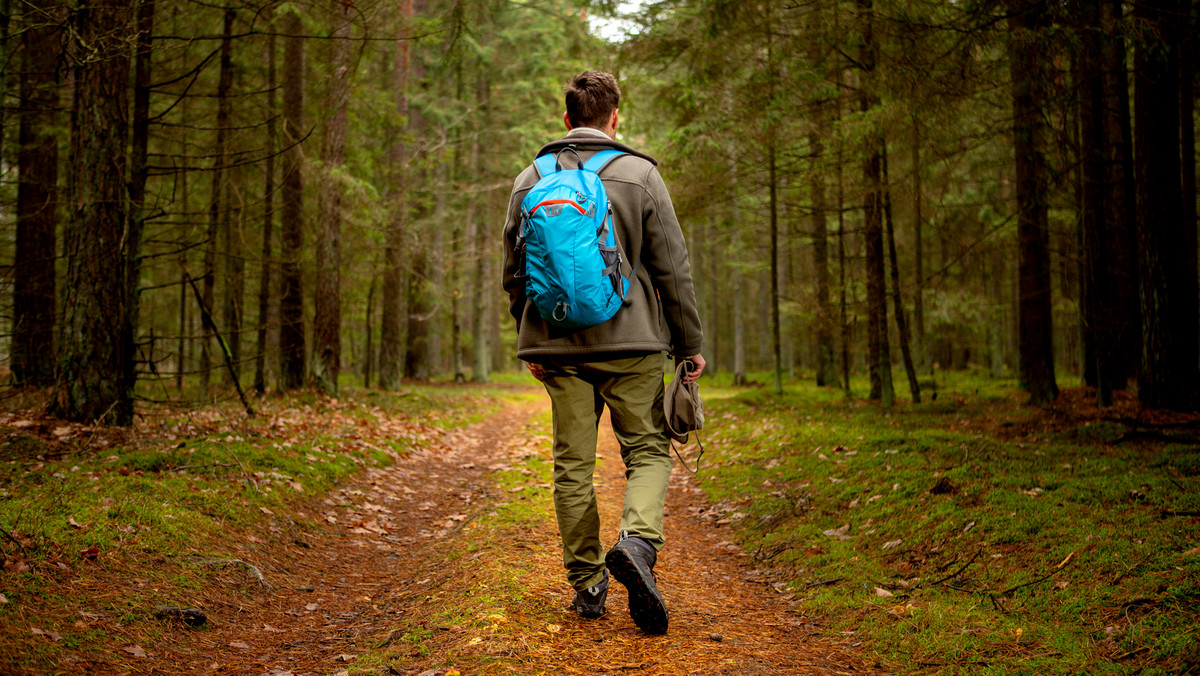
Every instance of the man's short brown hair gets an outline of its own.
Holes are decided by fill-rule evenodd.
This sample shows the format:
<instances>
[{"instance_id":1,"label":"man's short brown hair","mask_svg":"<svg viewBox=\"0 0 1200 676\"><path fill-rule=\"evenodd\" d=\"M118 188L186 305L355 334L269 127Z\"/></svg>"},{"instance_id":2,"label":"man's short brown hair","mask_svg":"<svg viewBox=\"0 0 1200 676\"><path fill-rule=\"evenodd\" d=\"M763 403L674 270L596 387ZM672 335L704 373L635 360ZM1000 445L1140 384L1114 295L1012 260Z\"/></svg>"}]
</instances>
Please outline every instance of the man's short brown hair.
<instances>
[{"instance_id":1,"label":"man's short brown hair","mask_svg":"<svg viewBox=\"0 0 1200 676\"><path fill-rule=\"evenodd\" d=\"M602 128L608 124L612 112L619 107L620 91L615 77L610 73L599 71L586 71L572 78L564 87L566 108L567 115L572 127L587 127Z\"/></svg>"}]
</instances>

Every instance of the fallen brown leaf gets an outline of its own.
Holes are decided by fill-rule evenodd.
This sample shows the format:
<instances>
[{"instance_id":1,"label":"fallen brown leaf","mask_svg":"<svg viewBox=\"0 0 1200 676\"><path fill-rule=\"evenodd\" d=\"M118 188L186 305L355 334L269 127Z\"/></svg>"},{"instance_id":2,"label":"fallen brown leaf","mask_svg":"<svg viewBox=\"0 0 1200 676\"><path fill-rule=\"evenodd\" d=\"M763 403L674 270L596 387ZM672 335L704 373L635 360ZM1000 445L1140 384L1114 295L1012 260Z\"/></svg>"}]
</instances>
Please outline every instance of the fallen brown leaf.
<instances>
[{"instance_id":1,"label":"fallen brown leaf","mask_svg":"<svg viewBox=\"0 0 1200 676\"><path fill-rule=\"evenodd\" d=\"M122 650L136 657L143 658L149 657L148 655L141 646L137 645L130 645L122 648Z\"/></svg>"}]
</instances>

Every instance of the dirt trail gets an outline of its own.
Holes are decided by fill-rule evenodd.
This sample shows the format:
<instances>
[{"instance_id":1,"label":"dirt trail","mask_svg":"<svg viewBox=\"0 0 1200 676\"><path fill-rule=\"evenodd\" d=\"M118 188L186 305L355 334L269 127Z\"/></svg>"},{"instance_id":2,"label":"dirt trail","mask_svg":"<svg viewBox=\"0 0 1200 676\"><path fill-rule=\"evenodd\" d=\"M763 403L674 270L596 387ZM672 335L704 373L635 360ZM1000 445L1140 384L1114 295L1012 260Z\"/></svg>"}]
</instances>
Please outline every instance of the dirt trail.
<instances>
[{"instance_id":1,"label":"dirt trail","mask_svg":"<svg viewBox=\"0 0 1200 676\"><path fill-rule=\"evenodd\" d=\"M454 433L387 468L372 469L295 517L325 524L320 532L302 532L289 515L264 515L264 535L230 547L240 559L259 568L272 589L259 588L246 567L236 563L220 569L217 580L242 592L198 595L212 619L209 632L184 632L149 648L156 659L127 664L130 673L336 674L341 672L443 675L456 660L463 676L483 673L676 674L830 674L871 673L848 643L826 639L738 556L725 531L695 516L708 506L681 466L673 474L667 521L668 544L656 571L671 613L671 630L665 637L648 637L635 628L627 612L624 588L613 585L607 617L585 622L566 609L571 597L563 576L556 528L551 513L533 529L491 540L490 548L450 563L446 555L471 538L476 518L511 497L492 486L487 471L533 452L548 452L548 430L529 426L530 419L548 408L548 401L509 407L486 421ZM476 576L479 556L526 563L520 597L503 600L504 632L487 634L473 628L431 625L440 601L453 605ZM615 537L624 485L620 453L605 419L602 426L598 483L606 545ZM397 651L397 633L426 626L425 643ZM390 654L386 663L368 665L365 659L371 651ZM559 625L546 625L548 612Z\"/></svg>"}]
</instances>

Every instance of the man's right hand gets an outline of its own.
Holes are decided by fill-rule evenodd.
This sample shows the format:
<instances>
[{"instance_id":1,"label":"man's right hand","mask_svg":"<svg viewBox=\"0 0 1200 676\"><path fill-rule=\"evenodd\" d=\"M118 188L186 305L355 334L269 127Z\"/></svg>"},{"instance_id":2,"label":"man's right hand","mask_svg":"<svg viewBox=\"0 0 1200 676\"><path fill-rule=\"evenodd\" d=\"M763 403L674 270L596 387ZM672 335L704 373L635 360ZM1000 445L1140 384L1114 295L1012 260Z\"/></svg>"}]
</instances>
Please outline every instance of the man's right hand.
<instances>
[{"instance_id":1,"label":"man's right hand","mask_svg":"<svg viewBox=\"0 0 1200 676\"><path fill-rule=\"evenodd\" d=\"M545 372L543 365L527 362L524 363L534 378L540 382L544 380Z\"/></svg>"}]
</instances>

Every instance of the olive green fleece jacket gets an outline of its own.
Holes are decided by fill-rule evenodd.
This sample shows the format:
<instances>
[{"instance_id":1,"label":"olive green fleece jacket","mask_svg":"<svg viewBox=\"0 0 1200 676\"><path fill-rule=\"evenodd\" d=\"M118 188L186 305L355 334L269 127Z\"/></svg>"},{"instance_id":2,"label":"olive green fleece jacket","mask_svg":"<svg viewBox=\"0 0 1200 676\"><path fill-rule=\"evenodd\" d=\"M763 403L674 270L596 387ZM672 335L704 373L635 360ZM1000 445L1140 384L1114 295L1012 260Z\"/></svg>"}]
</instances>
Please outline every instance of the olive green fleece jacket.
<instances>
[{"instance_id":1,"label":"olive green fleece jacket","mask_svg":"<svg viewBox=\"0 0 1200 676\"><path fill-rule=\"evenodd\" d=\"M597 129L576 128L562 139L542 147L537 156L573 145L584 161L600 149L617 148L628 152L611 161L600 173L612 208L616 237L624 258L622 272L628 279L637 261L641 261L626 297L625 304L609 321L583 329L564 329L545 322L532 302L527 302L523 279L519 279L515 246L520 224L521 202L540 176L532 164L516 178L510 199L504 231L503 286L510 298L510 311L518 329L518 358L536 363L540 358L563 356L584 357L667 351L687 357L701 353L702 333L686 244L668 192L658 171L655 160L613 140Z\"/></svg>"}]
</instances>

